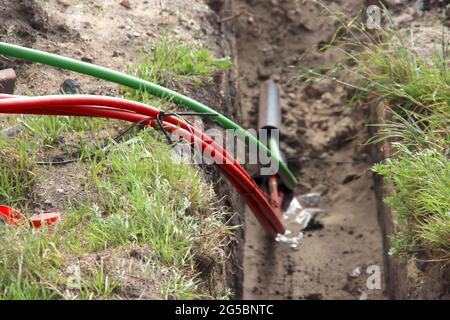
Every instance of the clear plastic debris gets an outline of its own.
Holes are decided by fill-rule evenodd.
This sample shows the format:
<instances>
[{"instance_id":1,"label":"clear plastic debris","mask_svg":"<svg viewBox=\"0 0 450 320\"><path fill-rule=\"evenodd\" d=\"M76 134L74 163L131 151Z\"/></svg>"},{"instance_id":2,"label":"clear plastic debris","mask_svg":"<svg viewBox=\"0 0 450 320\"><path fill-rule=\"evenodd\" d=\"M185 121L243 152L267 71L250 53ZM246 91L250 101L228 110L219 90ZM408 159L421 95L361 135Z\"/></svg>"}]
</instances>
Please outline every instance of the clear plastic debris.
<instances>
[{"instance_id":1,"label":"clear plastic debris","mask_svg":"<svg viewBox=\"0 0 450 320\"><path fill-rule=\"evenodd\" d=\"M297 198L294 197L290 204L288 208L284 213L284 218L287 219L291 216L299 213L303 208Z\"/></svg>"},{"instance_id":2,"label":"clear plastic debris","mask_svg":"<svg viewBox=\"0 0 450 320\"><path fill-rule=\"evenodd\" d=\"M362 291L360 296L359 299L360 300L368 300L368 294L366 292Z\"/></svg>"},{"instance_id":3,"label":"clear plastic debris","mask_svg":"<svg viewBox=\"0 0 450 320\"><path fill-rule=\"evenodd\" d=\"M297 236L292 236L288 237L291 233L288 229L284 235L278 234L275 239L277 242L288 245L293 248L296 248L298 245L301 239L302 237L303 239L303 233L301 232L296 235Z\"/></svg>"},{"instance_id":4,"label":"clear plastic debris","mask_svg":"<svg viewBox=\"0 0 450 320\"><path fill-rule=\"evenodd\" d=\"M359 266L353 270L350 275L351 276L349 277L356 278L360 276L362 272L362 268L363 267Z\"/></svg>"},{"instance_id":5,"label":"clear plastic debris","mask_svg":"<svg viewBox=\"0 0 450 320\"><path fill-rule=\"evenodd\" d=\"M322 210L318 208L308 208L301 210L299 214L297 215L295 219L296 223L300 225L302 230L306 228L311 220L312 219L318 214L316 213L322 212Z\"/></svg>"},{"instance_id":6,"label":"clear plastic debris","mask_svg":"<svg viewBox=\"0 0 450 320\"><path fill-rule=\"evenodd\" d=\"M317 192L311 192L313 193L309 193L296 197L297 199L303 207L318 207L321 199L321 193Z\"/></svg>"},{"instance_id":7,"label":"clear plastic debris","mask_svg":"<svg viewBox=\"0 0 450 320\"><path fill-rule=\"evenodd\" d=\"M279 233L275 239L277 242L291 246L292 248L296 248L304 235L303 230L307 227L311 220L315 218L317 214L323 211L322 209L316 207L320 201L321 193L309 193L307 194L298 196L293 198L288 208L283 215L286 224L287 230L284 235L280 234Z\"/></svg>"}]
</instances>

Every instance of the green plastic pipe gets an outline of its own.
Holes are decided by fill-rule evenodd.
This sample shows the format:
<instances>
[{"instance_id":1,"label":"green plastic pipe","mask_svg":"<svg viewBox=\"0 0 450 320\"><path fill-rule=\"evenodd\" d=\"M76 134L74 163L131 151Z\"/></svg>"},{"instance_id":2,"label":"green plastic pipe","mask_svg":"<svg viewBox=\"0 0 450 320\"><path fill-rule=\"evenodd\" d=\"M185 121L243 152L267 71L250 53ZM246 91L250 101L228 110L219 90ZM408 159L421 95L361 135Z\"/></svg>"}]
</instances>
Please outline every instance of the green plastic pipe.
<instances>
[{"instance_id":1,"label":"green plastic pipe","mask_svg":"<svg viewBox=\"0 0 450 320\"><path fill-rule=\"evenodd\" d=\"M0 54L3 55L28 60L96 77L132 88L138 90L144 90L151 94L164 99L170 100L180 105L182 105L196 112L217 114L213 119L228 129L234 129L236 133L248 139L250 144L255 144L269 155L275 160L279 162L279 175L288 188L293 189L297 182L295 177L281 158L277 155L272 155L265 145L247 131L231 120L207 106L195 100L176 92L145 80L103 67L77 60L46 52L0 42Z\"/></svg>"},{"instance_id":2,"label":"green plastic pipe","mask_svg":"<svg viewBox=\"0 0 450 320\"><path fill-rule=\"evenodd\" d=\"M268 144L268 148L272 154L273 157L279 157L281 160L281 154L277 139L276 139L271 135L270 134Z\"/></svg>"}]
</instances>

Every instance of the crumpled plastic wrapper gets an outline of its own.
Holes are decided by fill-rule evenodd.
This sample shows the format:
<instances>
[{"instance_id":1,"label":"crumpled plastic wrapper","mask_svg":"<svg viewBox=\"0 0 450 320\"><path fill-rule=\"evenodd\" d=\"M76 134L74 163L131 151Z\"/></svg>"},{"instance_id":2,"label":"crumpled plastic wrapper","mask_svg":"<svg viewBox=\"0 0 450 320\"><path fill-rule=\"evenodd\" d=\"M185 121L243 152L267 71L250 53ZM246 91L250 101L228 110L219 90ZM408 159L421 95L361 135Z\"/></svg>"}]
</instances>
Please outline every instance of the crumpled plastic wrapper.
<instances>
[{"instance_id":1,"label":"crumpled plastic wrapper","mask_svg":"<svg viewBox=\"0 0 450 320\"><path fill-rule=\"evenodd\" d=\"M283 217L285 220L288 231L283 235L279 233L275 239L279 243L291 246L293 248L297 247L304 235L304 230L308 225L311 220L317 216L317 214L323 211L322 209L318 208L321 198L320 193L310 193L298 196L293 198L287 210L284 212Z\"/></svg>"}]
</instances>

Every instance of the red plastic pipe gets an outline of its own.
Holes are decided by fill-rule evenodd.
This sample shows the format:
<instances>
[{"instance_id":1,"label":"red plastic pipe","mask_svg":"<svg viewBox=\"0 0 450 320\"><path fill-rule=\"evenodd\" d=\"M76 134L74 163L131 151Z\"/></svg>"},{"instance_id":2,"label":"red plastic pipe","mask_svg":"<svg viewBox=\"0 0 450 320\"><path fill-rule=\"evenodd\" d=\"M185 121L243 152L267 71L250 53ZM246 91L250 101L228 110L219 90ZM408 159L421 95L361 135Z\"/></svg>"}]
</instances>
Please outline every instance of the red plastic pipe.
<instances>
[{"instance_id":1,"label":"red plastic pipe","mask_svg":"<svg viewBox=\"0 0 450 320\"><path fill-rule=\"evenodd\" d=\"M261 212L261 205L266 212L265 204L259 199L254 200L253 193L246 188L241 186L240 180L238 180L219 164L217 165L222 174L230 181L240 194L242 194L251 209L255 214L258 220L271 235L276 235L276 230L281 230L279 226L274 228L271 222L264 218L258 213ZM72 106L66 106L64 110L56 110L52 111L36 109L24 110L20 112L24 114L35 114L79 116L106 116L102 114L106 108L97 108L100 110L94 110L90 107L85 106L81 106L78 108L72 108ZM114 110L115 111L108 111L108 117L137 122L147 118L146 116ZM173 132L177 129L177 133L185 131L183 139L192 142L193 138L192 134L183 129L177 127L164 124L166 129ZM221 154L220 149L218 153L208 144L201 140L203 151L208 151L211 155L216 157ZM142 123L153 126L157 126L157 122L153 119ZM5 113L17 113L16 109L11 110L1 110ZM223 158L217 158L221 163L225 163ZM231 163L234 160L227 160Z\"/></svg>"},{"instance_id":2,"label":"red plastic pipe","mask_svg":"<svg viewBox=\"0 0 450 320\"><path fill-rule=\"evenodd\" d=\"M141 121L149 117L156 117L160 114L159 110L141 103L112 97L82 96L16 97L5 95L0 95L0 112L5 113L43 114L52 115L95 116L120 119L134 122ZM267 200L262 192L243 168L219 145L212 139L200 131L179 118L171 116L164 116L163 120L164 126L168 131L176 131L184 139L200 146L203 152L207 151L215 160L219 169L243 197L263 227L273 236L285 232L284 224L280 216ZM156 118L143 123L148 125L157 126Z\"/></svg>"}]
</instances>

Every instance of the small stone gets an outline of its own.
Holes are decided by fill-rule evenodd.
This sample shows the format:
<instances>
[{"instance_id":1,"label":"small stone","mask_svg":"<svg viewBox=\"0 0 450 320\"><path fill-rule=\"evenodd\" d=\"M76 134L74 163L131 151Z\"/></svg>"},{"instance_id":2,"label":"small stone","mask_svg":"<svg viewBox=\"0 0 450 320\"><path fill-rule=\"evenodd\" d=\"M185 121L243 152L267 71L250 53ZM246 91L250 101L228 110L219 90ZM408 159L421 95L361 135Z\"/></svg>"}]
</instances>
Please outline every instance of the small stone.
<instances>
[{"instance_id":1,"label":"small stone","mask_svg":"<svg viewBox=\"0 0 450 320\"><path fill-rule=\"evenodd\" d=\"M1 130L0 132L0 136L6 136L10 137L15 135L21 132L23 128L21 125L15 125Z\"/></svg>"},{"instance_id":2,"label":"small stone","mask_svg":"<svg viewBox=\"0 0 450 320\"><path fill-rule=\"evenodd\" d=\"M73 5L77 2L74 0L57 0L57 4L58 3L64 6L68 7Z\"/></svg>"},{"instance_id":3,"label":"small stone","mask_svg":"<svg viewBox=\"0 0 450 320\"><path fill-rule=\"evenodd\" d=\"M80 59L85 62L92 63L94 59L92 58L94 57L88 56L84 56Z\"/></svg>"},{"instance_id":4,"label":"small stone","mask_svg":"<svg viewBox=\"0 0 450 320\"><path fill-rule=\"evenodd\" d=\"M356 180L360 178L360 175L353 173L348 173L344 174L342 179L341 180L341 184L347 184Z\"/></svg>"},{"instance_id":5,"label":"small stone","mask_svg":"<svg viewBox=\"0 0 450 320\"><path fill-rule=\"evenodd\" d=\"M415 3L415 7L416 7L418 11L425 11L430 10L430 5L429 0L417 0Z\"/></svg>"},{"instance_id":6,"label":"small stone","mask_svg":"<svg viewBox=\"0 0 450 320\"><path fill-rule=\"evenodd\" d=\"M0 93L13 94L15 89L16 79L16 74L14 70L12 69L3 69L5 70L0 70Z\"/></svg>"},{"instance_id":7,"label":"small stone","mask_svg":"<svg viewBox=\"0 0 450 320\"><path fill-rule=\"evenodd\" d=\"M76 81L72 79L66 79L61 85L59 90L58 93L61 94L78 94L82 93L82 91L79 83Z\"/></svg>"},{"instance_id":8,"label":"small stone","mask_svg":"<svg viewBox=\"0 0 450 320\"><path fill-rule=\"evenodd\" d=\"M259 66L257 70L258 78L261 80L266 80L270 77L272 73L270 69L268 68L263 67Z\"/></svg>"},{"instance_id":9,"label":"small stone","mask_svg":"<svg viewBox=\"0 0 450 320\"><path fill-rule=\"evenodd\" d=\"M64 190L60 188L59 187L56 191L59 193L64 193Z\"/></svg>"},{"instance_id":10,"label":"small stone","mask_svg":"<svg viewBox=\"0 0 450 320\"><path fill-rule=\"evenodd\" d=\"M131 9L131 5L129 0L122 0L120 3L120 5L126 8L127 9Z\"/></svg>"},{"instance_id":11,"label":"small stone","mask_svg":"<svg viewBox=\"0 0 450 320\"><path fill-rule=\"evenodd\" d=\"M361 275L362 271L362 267L360 266L358 266L358 267L354 269L350 275L350 277L355 278L359 277Z\"/></svg>"}]
</instances>

